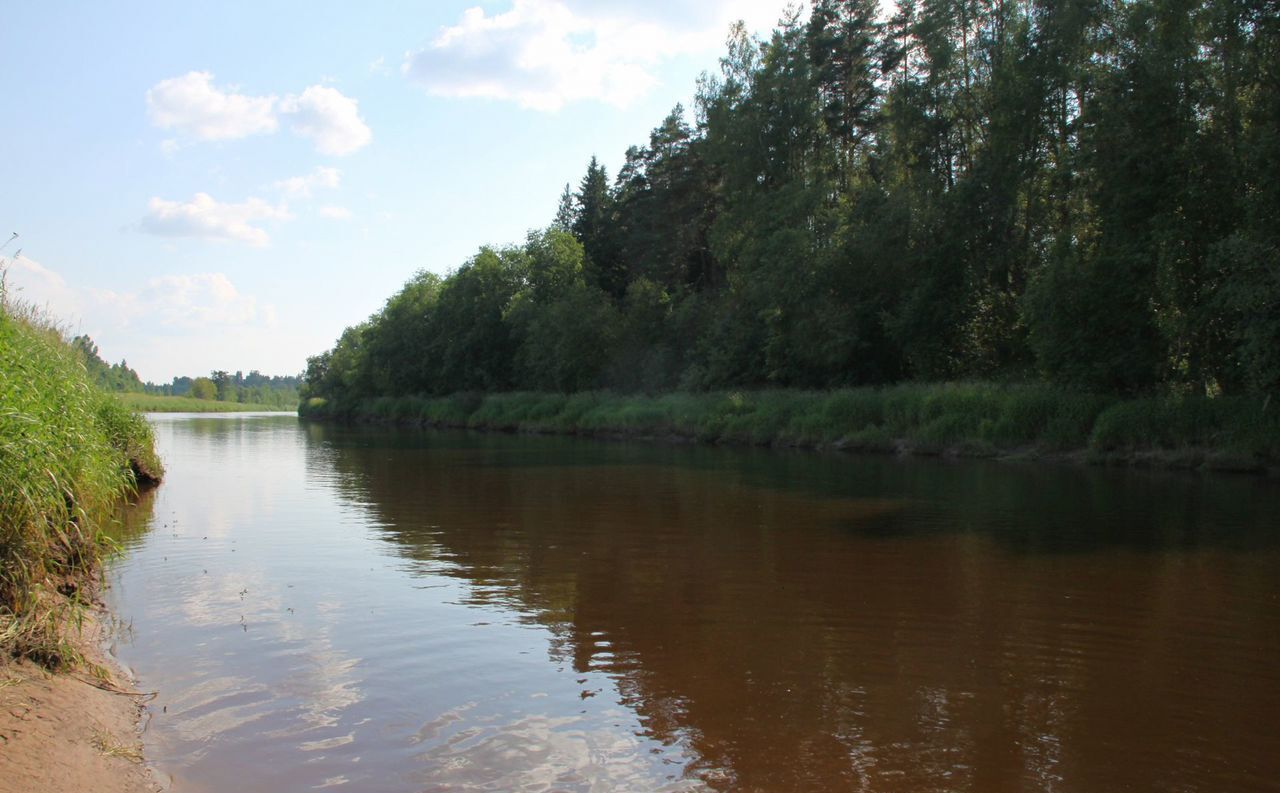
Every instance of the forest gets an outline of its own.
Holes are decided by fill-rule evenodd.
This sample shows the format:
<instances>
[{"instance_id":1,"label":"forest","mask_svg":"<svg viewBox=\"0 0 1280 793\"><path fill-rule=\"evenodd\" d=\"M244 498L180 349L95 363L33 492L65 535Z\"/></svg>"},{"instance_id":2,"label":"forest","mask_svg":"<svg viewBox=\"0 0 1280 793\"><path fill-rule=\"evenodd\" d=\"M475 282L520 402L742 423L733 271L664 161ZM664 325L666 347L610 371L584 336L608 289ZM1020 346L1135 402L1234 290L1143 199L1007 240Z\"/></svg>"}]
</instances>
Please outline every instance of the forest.
<instances>
[{"instance_id":1,"label":"forest","mask_svg":"<svg viewBox=\"0 0 1280 793\"><path fill-rule=\"evenodd\" d=\"M444 277L420 270L373 317L344 331L332 349L308 360L302 397L347 407L367 398L478 392L654 392L744 388L820 389L961 381L1042 385L1077 392L1141 397L1263 395L1280 390L1280 4L1275 0L909 0L883 10L872 0L815 0L810 8L790 10L766 41L732 28L718 73L700 77L691 113L678 105L611 177L595 158L565 192L553 221L518 246L486 247Z\"/></svg>"}]
</instances>

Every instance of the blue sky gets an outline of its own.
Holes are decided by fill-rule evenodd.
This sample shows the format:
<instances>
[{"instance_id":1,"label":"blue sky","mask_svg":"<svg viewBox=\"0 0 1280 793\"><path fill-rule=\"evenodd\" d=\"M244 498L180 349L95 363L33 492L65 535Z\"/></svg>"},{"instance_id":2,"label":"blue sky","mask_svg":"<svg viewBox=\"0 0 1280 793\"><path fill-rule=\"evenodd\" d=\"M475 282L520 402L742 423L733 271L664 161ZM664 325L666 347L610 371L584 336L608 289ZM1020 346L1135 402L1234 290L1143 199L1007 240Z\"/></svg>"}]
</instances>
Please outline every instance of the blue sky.
<instances>
[{"instance_id":1,"label":"blue sky","mask_svg":"<svg viewBox=\"0 0 1280 793\"><path fill-rule=\"evenodd\" d=\"M504 0L497 2L339 2L97 3L30 2L7 7L0 28L0 94L5 120L0 127L0 243L16 230L21 236L3 250L11 292L47 307L74 332L88 332L109 361L127 360L146 379L158 382L217 369L294 373L349 325L366 318L417 269L449 272L483 245L512 243L551 221L565 181L577 182L594 153L615 173L628 144L640 144L677 101L689 106L698 73L715 69L732 19L765 33L784 9L782 0L627 3L620 0Z\"/></svg>"}]
</instances>

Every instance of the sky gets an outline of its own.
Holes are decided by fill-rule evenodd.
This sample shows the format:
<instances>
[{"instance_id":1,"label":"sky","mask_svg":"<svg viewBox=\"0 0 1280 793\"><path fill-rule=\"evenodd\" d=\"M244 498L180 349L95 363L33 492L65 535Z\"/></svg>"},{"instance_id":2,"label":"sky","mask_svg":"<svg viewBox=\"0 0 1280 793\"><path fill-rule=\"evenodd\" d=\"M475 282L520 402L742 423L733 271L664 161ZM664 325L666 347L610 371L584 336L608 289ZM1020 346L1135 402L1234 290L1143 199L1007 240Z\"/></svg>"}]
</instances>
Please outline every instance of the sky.
<instances>
[{"instance_id":1,"label":"sky","mask_svg":"<svg viewBox=\"0 0 1280 793\"><path fill-rule=\"evenodd\" d=\"M9 4L0 26L0 244L19 234L0 251L10 294L46 308L73 334L88 333L109 362L125 360L146 380L159 383L220 369L295 375L347 327L368 317L417 270L449 273L483 246L514 243L551 222L564 184L578 182L594 154L615 174L628 145L641 144L678 101L690 108L698 74L716 70L730 24L738 18L763 36L785 10L785 0L496 0L492 2L337 2L42 2Z\"/></svg>"}]
</instances>

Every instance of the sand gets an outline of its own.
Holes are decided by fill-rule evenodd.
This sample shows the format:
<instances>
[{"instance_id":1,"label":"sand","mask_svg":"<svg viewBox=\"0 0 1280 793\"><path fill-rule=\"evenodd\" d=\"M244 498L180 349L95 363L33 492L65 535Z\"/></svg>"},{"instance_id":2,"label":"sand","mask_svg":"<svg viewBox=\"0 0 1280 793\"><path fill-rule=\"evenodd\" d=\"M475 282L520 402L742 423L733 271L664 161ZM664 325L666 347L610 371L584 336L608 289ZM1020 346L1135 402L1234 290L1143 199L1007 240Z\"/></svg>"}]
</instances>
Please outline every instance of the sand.
<instances>
[{"instance_id":1,"label":"sand","mask_svg":"<svg viewBox=\"0 0 1280 793\"><path fill-rule=\"evenodd\" d=\"M161 789L141 759L140 711L145 697L132 691L125 675L102 648L101 619L90 619L77 641L86 657L108 671L110 679L102 681L86 670L51 673L28 661L0 660L0 793L34 793L80 791L99 793L152 793Z\"/></svg>"}]
</instances>

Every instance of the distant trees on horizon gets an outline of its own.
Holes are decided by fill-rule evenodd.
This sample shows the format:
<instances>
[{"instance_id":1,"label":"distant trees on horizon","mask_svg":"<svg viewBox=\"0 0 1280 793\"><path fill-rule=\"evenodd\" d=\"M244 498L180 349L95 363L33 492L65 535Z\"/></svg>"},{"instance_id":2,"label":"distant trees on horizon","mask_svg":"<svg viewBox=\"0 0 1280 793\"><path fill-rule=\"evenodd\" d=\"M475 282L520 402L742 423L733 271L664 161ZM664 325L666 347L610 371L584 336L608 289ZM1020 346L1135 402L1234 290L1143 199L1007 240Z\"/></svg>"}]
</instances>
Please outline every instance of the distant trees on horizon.
<instances>
[{"instance_id":1,"label":"distant trees on horizon","mask_svg":"<svg viewBox=\"0 0 1280 793\"><path fill-rule=\"evenodd\" d=\"M73 348L80 353L91 381L108 390L120 392L175 396L188 396L200 399L289 407L297 404L301 378L297 376L267 376L254 369L246 375L242 372L212 371L209 377L175 376L171 383L159 385L141 380L136 371L130 368L125 360L117 364L109 364L101 358L96 343L86 334L74 338L71 343Z\"/></svg>"}]
</instances>

